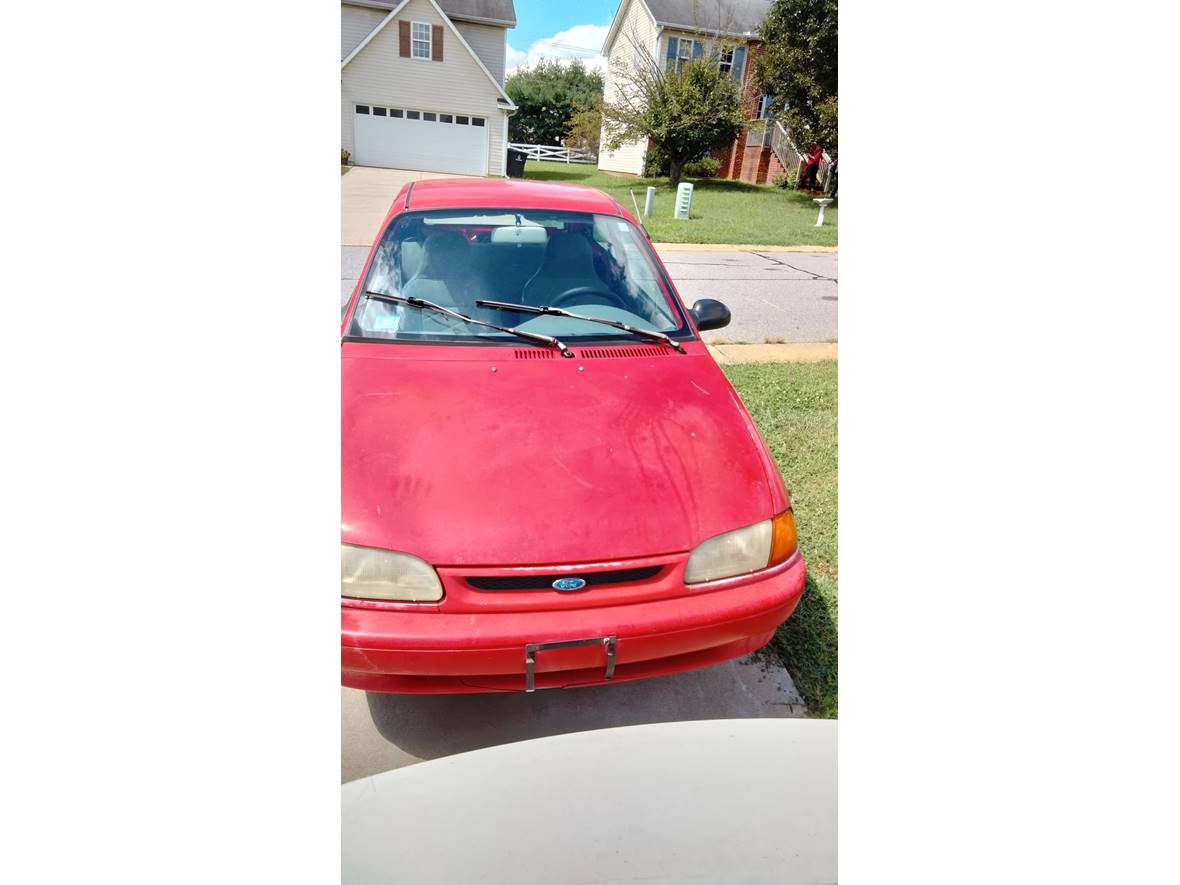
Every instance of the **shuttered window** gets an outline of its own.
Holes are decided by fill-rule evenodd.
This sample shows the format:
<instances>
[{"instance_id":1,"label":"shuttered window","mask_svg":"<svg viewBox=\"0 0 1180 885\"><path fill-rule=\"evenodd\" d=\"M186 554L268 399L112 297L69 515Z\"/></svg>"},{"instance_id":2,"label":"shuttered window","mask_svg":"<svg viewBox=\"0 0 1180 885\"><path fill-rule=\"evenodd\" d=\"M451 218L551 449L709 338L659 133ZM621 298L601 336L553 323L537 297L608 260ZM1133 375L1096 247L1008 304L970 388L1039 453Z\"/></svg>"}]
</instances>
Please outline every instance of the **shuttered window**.
<instances>
[{"instance_id":1,"label":"shuttered window","mask_svg":"<svg viewBox=\"0 0 1180 885\"><path fill-rule=\"evenodd\" d=\"M421 22L411 22L411 54L413 58L429 60L432 58L432 37L430 24Z\"/></svg>"},{"instance_id":2,"label":"shuttered window","mask_svg":"<svg viewBox=\"0 0 1180 885\"><path fill-rule=\"evenodd\" d=\"M699 41L687 38L668 37L666 63L665 70L670 71L680 71L688 60L699 59L703 53L703 44Z\"/></svg>"},{"instance_id":3,"label":"shuttered window","mask_svg":"<svg viewBox=\"0 0 1180 885\"><path fill-rule=\"evenodd\" d=\"M740 83L742 79L746 52L745 47L740 46L721 50L718 56L718 61L721 72L729 74Z\"/></svg>"}]
</instances>

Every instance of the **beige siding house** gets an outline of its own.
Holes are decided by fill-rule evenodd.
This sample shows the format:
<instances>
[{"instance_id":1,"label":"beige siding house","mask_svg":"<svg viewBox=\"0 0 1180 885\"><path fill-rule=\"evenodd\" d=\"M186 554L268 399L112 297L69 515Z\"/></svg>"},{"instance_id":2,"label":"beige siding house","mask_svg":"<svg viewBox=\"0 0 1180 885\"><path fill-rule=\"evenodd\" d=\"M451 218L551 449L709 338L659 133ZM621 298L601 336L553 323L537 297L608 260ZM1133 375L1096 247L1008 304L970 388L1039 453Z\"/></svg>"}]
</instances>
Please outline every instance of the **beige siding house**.
<instances>
[{"instance_id":1,"label":"beige siding house","mask_svg":"<svg viewBox=\"0 0 1180 885\"><path fill-rule=\"evenodd\" d=\"M516 25L512 0L402 0L398 2L348 1L341 4L341 144L355 164L476 175L502 176L505 172L508 117L516 108L503 90L507 28Z\"/></svg>"},{"instance_id":2,"label":"beige siding house","mask_svg":"<svg viewBox=\"0 0 1180 885\"><path fill-rule=\"evenodd\" d=\"M617 100L621 89L620 70L654 62L661 70L673 69L691 59L712 58L742 84L749 118L764 116L766 108L751 81L752 62L762 47L758 32L772 0L621 0L601 51L608 59L603 98L608 102ZM732 144L712 153L720 163L719 176L761 182L781 170L768 145L748 143L745 131ZM642 175L644 156L648 146L646 139L622 144L617 151L607 150L605 130L598 165L603 170Z\"/></svg>"},{"instance_id":3,"label":"beige siding house","mask_svg":"<svg viewBox=\"0 0 1180 885\"><path fill-rule=\"evenodd\" d=\"M634 66L639 60L634 57L640 53L635 44L647 47L649 52L653 52L659 38L659 27L645 3L640 0L622 0L603 49L608 61L604 87L604 102L613 103L618 100L621 86L617 76L612 76L611 71L617 71L619 67ZM629 173L638 175L642 173L644 155L647 145L646 140L625 143L616 152L606 149L606 135L604 131L597 166L604 170Z\"/></svg>"}]
</instances>

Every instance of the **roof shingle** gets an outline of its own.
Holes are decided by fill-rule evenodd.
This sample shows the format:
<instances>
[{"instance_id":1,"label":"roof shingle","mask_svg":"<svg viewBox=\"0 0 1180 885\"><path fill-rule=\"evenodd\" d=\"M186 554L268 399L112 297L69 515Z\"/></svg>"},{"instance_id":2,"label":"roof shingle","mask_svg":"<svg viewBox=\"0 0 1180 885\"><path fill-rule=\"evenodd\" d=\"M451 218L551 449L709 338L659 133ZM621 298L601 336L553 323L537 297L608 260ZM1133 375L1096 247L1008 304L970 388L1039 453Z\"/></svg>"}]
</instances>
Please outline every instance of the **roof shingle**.
<instances>
[{"instance_id":1,"label":"roof shingle","mask_svg":"<svg viewBox=\"0 0 1180 885\"><path fill-rule=\"evenodd\" d=\"M500 24L514 28L516 21L513 0L437 0L438 4L452 20L466 20ZM392 9L400 4L399 0L360 0L358 5L387 9Z\"/></svg>"},{"instance_id":2,"label":"roof shingle","mask_svg":"<svg viewBox=\"0 0 1180 885\"><path fill-rule=\"evenodd\" d=\"M644 0L657 22L663 26L733 35L757 34L771 4L771 0Z\"/></svg>"}]
</instances>

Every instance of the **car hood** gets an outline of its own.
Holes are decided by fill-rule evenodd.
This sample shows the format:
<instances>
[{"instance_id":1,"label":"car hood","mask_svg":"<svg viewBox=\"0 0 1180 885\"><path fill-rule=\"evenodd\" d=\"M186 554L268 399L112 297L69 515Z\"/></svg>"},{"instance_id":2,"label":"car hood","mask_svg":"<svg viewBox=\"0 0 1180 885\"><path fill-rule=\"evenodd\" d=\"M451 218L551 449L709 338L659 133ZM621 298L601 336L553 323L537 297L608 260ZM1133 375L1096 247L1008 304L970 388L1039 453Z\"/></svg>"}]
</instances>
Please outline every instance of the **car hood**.
<instances>
[{"instance_id":1,"label":"car hood","mask_svg":"<svg viewBox=\"0 0 1180 885\"><path fill-rule=\"evenodd\" d=\"M347 543L406 551L436 565L537 565L605 561L686 551L708 537L768 518L786 499L777 471L735 391L702 345L685 356L660 347L579 349L577 359L563 359L541 349L469 348L345 343L342 365L342 540Z\"/></svg>"}]
</instances>

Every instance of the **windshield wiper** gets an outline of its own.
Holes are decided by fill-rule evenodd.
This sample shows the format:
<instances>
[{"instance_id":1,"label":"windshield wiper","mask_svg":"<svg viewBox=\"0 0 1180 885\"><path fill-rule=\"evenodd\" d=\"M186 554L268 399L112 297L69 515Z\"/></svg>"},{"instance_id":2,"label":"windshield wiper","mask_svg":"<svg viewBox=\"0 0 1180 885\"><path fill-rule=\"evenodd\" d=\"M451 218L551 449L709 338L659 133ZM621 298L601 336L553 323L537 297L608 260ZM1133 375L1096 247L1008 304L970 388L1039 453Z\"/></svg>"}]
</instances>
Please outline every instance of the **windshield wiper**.
<instances>
[{"instance_id":1,"label":"windshield wiper","mask_svg":"<svg viewBox=\"0 0 1180 885\"><path fill-rule=\"evenodd\" d=\"M464 321L476 325L487 327L559 349L563 357L571 358L575 356L564 343L555 337L534 333L473 318L466 315L421 298L402 296L395 296L366 290L364 294L368 298L400 305L407 305L422 309L432 310Z\"/></svg>"},{"instance_id":2,"label":"windshield wiper","mask_svg":"<svg viewBox=\"0 0 1180 885\"><path fill-rule=\"evenodd\" d=\"M561 308L545 306L539 307L479 299L474 303L483 306L535 314L542 314L559 316L607 325L638 336L666 343L681 353L688 353L678 342L661 332L633 327L620 321L569 312Z\"/></svg>"}]
</instances>

